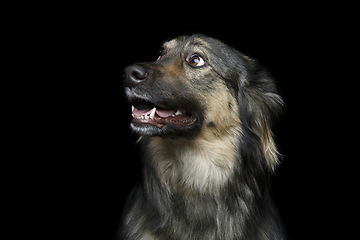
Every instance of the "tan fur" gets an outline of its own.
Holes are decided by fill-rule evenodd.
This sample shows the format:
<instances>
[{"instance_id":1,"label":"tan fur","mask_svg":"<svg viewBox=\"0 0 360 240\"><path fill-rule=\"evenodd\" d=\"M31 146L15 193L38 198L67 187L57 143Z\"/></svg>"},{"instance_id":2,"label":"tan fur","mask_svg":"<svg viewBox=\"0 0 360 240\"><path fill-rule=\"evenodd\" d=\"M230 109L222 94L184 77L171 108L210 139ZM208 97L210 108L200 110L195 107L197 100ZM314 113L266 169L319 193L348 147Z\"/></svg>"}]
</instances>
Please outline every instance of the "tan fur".
<instances>
[{"instance_id":1,"label":"tan fur","mask_svg":"<svg viewBox=\"0 0 360 240\"><path fill-rule=\"evenodd\" d=\"M260 132L257 132L260 138L262 149L263 152L269 168L274 172L276 167L279 163L279 156L282 156L278 151L275 143L273 138L273 134L270 128L269 127L264 125L262 119L265 117L259 114L258 119L255 119L256 124L260 127ZM283 106L284 104L282 100L279 95L271 93L267 93L264 95L267 95L269 101L274 101L274 103Z\"/></svg>"},{"instance_id":2,"label":"tan fur","mask_svg":"<svg viewBox=\"0 0 360 240\"><path fill-rule=\"evenodd\" d=\"M229 135L221 138L206 139L201 133L198 137L192 140L176 139L166 139L158 137L153 137L149 146L153 155L154 163L158 172L158 175L164 185L171 190L175 189L180 190L194 190L201 193L218 191L222 185L226 182L233 172L234 163L237 156L237 138Z\"/></svg>"},{"instance_id":3,"label":"tan fur","mask_svg":"<svg viewBox=\"0 0 360 240\"><path fill-rule=\"evenodd\" d=\"M278 157L280 154L277 150L272 134L271 130L268 130L263 136L261 139L261 143L263 152L264 152L265 158L269 167L274 171L276 166L279 164L279 160Z\"/></svg>"},{"instance_id":4,"label":"tan fur","mask_svg":"<svg viewBox=\"0 0 360 240\"><path fill-rule=\"evenodd\" d=\"M163 45L164 48L171 49L175 47L176 47L177 43L177 40L176 39L172 39L172 40L165 42Z\"/></svg>"},{"instance_id":5,"label":"tan fur","mask_svg":"<svg viewBox=\"0 0 360 240\"><path fill-rule=\"evenodd\" d=\"M213 132L220 137L227 134L229 132L231 132L234 127L239 127L241 124L239 117L239 113L238 106L236 100L229 92L227 88L223 84L219 84L216 91L208 94L203 98L204 104L206 107L205 123L208 122L213 122L215 125Z\"/></svg>"}]
</instances>

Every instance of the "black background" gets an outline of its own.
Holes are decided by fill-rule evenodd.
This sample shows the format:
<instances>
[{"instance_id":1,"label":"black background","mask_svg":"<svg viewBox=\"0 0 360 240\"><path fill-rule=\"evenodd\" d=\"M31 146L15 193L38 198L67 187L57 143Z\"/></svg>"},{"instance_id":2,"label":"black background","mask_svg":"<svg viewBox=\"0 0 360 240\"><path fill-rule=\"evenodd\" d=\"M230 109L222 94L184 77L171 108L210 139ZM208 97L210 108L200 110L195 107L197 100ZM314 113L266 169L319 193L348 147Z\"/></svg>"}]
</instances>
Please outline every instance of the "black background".
<instances>
[{"instance_id":1,"label":"black background","mask_svg":"<svg viewBox=\"0 0 360 240\"><path fill-rule=\"evenodd\" d=\"M37 166L47 168L38 179L40 192L47 195L39 201L47 205L48 211L44 218L59 232L76 230L77 239L113 239L126 197L140 177L140 149L134 145L138 137L132 134L129 127L131 119L131 107L126 101L120 77L123 68L133 63L156 60L159 48L163 42L181 35L200 33L219 39L240 51L256 59L265 66L274 77L286 105L284 112L274 127L275 139L284 158L274 177L272 192L290 239L303 239L309 236L321 237L329 226L322 224L331 217L328 202L333 190L339 187L328 170L334 165L329 155L331 133L323 119L331 116L328 103L333 100L321 94L328 91L329 73L337 65L328 63L333 51L329 51L329 39L340 33L332 16L319 14L321 10L306 6L274 6L270 9L264 5L234 10L219 10L211 13L194 6L179 12L168 10L152 11L146 8L139 8L136 4L130 7L120 6L114 7L80 6L74 10L70 7L47 23L43 23L52 13L33 24L27 24L28 33L42 50L41 54L47 90L38 100L44 118L40 118L42 140L32 151L48 161ZM53 221L54 216L67 221ZM36 49L30 51L35 54Z\"/></svg>"}]
</instances>

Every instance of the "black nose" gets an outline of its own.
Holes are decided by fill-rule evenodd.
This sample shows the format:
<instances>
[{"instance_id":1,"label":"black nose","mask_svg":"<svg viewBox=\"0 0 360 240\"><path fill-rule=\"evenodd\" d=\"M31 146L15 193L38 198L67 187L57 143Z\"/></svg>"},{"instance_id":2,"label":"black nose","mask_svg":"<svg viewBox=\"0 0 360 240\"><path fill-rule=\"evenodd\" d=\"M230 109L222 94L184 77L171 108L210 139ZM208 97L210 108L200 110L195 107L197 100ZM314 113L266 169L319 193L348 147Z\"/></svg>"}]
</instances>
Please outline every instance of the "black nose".
<instances>
[{"instance_id":1,"label":"black nose","mask_svg":"<svg viewBox=\"0 0 360 240\"><path fill-rule=\"evenodd\" d=\"M132 65L125 68L122 75L124 81L124 85L128 87L134 87L145 80L147 79L148 74L144 68L138 65Z\"/></svg>"}]
</instances>

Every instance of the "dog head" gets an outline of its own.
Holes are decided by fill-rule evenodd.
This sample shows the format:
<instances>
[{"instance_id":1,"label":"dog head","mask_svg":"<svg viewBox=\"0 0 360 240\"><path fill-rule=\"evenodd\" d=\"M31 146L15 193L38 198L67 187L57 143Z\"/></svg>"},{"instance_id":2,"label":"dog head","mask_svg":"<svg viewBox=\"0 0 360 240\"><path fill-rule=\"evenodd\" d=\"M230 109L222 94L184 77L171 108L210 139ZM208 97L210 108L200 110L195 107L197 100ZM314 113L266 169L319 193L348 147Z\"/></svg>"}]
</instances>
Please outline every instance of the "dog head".
<instances>
[{"instance_id":1,"label":"dog head","mask_svg":"<svg viewBox=\"0 0 360 240\"><path fill-rule=\"evenodd\" d=\"M194 35L190 37L183 36L164 43L160 52L160 56L155 62L130 65L124 69L123 78L127 96L132 106L132 112L133 118L131 126L134 131L143 136L151 136L192 138L200 134L204 134L220 136L233 133L235 131L244 135L249 134L260 143L264 152L268 153L270 163L275 161L276 149L274 145L270 128L271 121L278 113L283 103L277 92L273 81L265 70L257 64L257 62L218 40L201 35Z\"/></svg>"}]
</instances>

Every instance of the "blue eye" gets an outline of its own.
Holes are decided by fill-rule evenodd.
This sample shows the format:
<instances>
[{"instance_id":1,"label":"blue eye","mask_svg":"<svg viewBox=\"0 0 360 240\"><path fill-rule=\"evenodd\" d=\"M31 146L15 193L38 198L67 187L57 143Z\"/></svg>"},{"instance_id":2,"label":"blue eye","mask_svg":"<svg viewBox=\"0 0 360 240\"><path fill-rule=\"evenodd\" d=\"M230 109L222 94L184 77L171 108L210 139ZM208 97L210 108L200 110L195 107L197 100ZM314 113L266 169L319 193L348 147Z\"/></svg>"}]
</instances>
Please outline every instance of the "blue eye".
<instances>
[{"instance_id":1,"label":"blue eye","mask_svg":"<svg viewBox=\"0 0 360 240\"><path fill-rule=\"evenodd\" d=\"M198 55L197 54L193 54L195 55L192 55L188 61L190 65L191 64L193 66L199 67L204 65L205 63L204 59Z\"/></svg>"}]
</instances>

